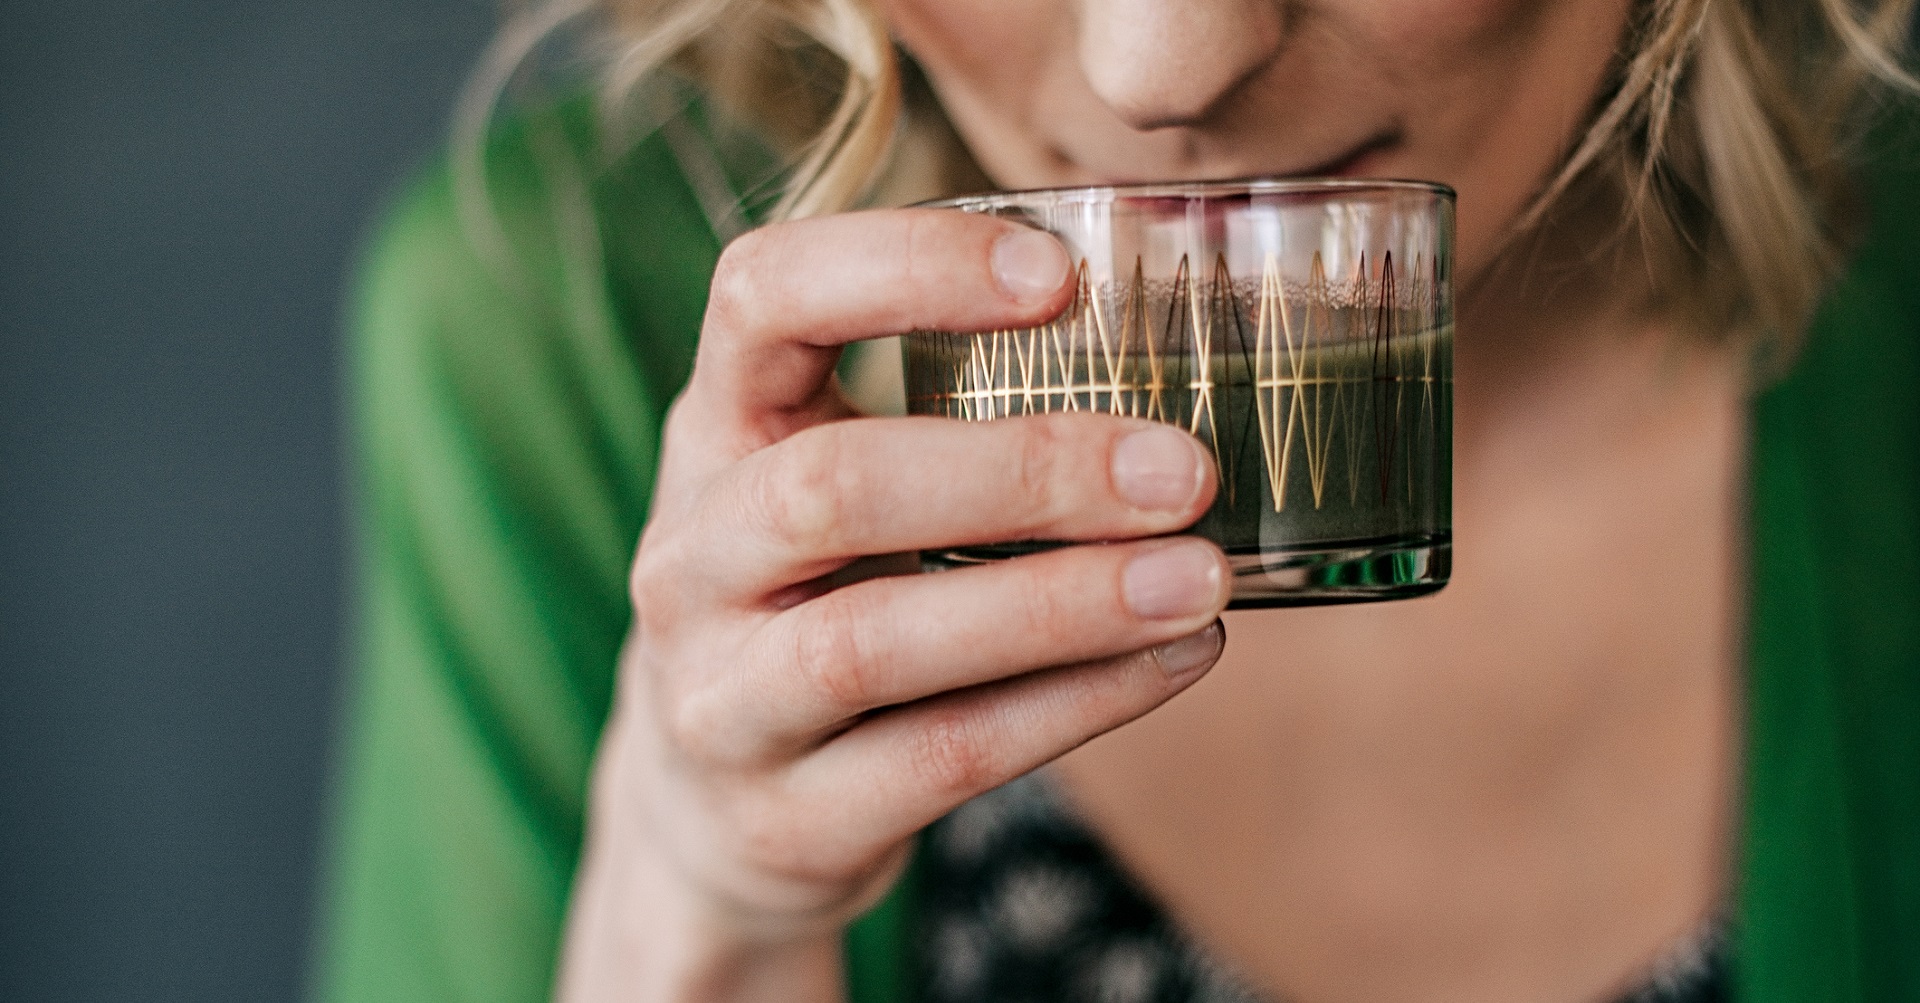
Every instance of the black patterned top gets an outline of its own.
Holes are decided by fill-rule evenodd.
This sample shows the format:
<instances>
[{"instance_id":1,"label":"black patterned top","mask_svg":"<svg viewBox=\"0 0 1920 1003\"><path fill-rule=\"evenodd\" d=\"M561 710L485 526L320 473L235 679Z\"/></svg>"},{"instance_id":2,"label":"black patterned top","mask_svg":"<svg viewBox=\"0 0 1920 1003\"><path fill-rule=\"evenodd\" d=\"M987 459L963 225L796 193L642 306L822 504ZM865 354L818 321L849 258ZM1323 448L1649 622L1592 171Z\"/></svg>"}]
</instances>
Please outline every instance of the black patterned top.
<instances>
[{"instance_id":1,"label":"black patterned top","mask_svg":"<svg viewBox=\"0 0 1920 1003\"><path fill-rule=\"evenodd\" d=\"M925 1003L1262 1003L1262 997L1192 942L1103 848L1094 834L1041 775L1031 775L969 802L932 827L920 846L918 925L914 936ZM1721 1003L1727 999L1727 939L1716 922L1675 947L1621 1003Z\"/></svg>"}]
</instances>

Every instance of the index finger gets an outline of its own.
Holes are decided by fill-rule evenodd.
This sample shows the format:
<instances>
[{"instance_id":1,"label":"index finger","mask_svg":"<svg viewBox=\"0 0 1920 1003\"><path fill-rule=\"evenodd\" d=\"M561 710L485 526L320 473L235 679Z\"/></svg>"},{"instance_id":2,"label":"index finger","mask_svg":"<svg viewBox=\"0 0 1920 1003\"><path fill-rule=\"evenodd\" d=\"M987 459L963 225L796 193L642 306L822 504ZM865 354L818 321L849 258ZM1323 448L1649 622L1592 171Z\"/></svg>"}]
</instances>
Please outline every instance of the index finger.
<instances>
[{"instance_id":1,"label":"index finger","mask_svg":"<svg viewBox=\"0 0 1920 1003\"><path fill-rule=\"evenodd\" d=\"M825 387L841 347L849 342L925 329L972 331L1037 325L1060 313L1071 297L1071 261L1063 246L1050 234L1018 223L952 210L904 209L869 211L809 219L755 230L728 245L717 268L689 394L707 421L735 421L751 429L810 408ZM781 428L772 439L798 429Z\"/></svg>"}]
</instances>

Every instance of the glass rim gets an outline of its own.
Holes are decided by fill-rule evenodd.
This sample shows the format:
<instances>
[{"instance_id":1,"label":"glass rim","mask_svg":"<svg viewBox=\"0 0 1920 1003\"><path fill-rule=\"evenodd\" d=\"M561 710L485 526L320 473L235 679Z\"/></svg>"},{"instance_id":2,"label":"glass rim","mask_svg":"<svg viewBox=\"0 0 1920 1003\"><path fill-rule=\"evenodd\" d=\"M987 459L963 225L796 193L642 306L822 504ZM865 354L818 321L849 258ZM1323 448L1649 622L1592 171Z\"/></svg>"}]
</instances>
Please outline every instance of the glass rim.
<instances>
[{"instance_id":1,"label":"glass rim","mask_svg":"<svg viewBox=\"0 0 1920 1003\"><path fill-rule=\"evenodd\" d=\"M1063 204L1097 204L1129 199L1179 198L1184 199L1226 198L1254 195L1315 195L1358 194L1372 192L1423 193L1453 200L1458 196L1453 188L1442 183L1416 179L1258 176L1245 178L1181 182L1177 181L1055 187L983 192L929 200L913 204L910 208L962 209L975 206L983 208L1040 204L1048 202Z\"/></svg>"}]
</instances>

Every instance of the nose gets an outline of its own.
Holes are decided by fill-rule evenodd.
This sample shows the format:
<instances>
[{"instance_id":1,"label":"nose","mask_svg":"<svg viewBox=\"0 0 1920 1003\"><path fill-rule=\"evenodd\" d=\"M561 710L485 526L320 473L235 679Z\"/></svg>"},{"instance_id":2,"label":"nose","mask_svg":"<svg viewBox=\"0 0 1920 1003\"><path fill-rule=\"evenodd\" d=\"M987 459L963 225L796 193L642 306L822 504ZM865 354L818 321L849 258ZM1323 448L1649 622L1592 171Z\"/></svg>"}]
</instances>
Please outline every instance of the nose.
<instances>
[{"instance_id":1,"label":"nose","mask_svg":"<svg viewBox=\"0 0 1920 1003\"><path fill-rule=\"evenodd\" d=\"M1140 130L1197 123L1277 56L1285 39L1282 0L1084 0L1079 6L1079 55L1083 72L1097 95L1124 121Z\"/></svg>"}]
</instances>

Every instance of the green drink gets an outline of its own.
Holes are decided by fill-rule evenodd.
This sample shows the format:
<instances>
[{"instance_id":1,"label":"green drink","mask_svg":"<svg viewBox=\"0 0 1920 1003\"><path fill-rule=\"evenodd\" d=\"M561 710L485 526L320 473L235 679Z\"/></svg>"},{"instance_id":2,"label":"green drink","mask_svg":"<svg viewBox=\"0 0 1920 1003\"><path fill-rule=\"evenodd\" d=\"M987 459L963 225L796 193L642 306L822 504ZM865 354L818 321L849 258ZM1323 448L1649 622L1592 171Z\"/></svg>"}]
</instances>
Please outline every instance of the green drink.
<instances>
[{"instance_id":1,"label":"green drink","mask_svg":"<svg viewBox=\"0 0 1920 1003\"><path fill-rule=\"evenodd\" d=\"M1057 411L1086 411L1157 420L1189 431L1213 452L1220 476L1215 501L1190 531L1219 543L1233 563L1235 608L1400 598L1434 592L1448 581L1451 554L1452 320L1446 257L1450 201L1426 185L1410 193L1388 185L1387 194L1442 214L1443 225L1387 230L1377 254L1363 242L1321 239L1290 255L1280 239L1233 241L1234 225L1208 225L1258 206L1242 187L1222 195L1209 185L1196 228L1190 206L1157 193L1130 207L1116 192L1078 205L1078 214L1038 221L1063 237L1080 261L1077 296L1062 317L1041 327L981 333L920 332L904 341L908 404L910 412L979 422ZM1305 213L1310 224L1346 237L1365 228L1328 211L1376 190L1343 184L1302 201L1299 182L1282 185L1280 209ZM1060 544L1049 541L1011 541L923 555L933 568L997 560ZM1131 243L1148 245L1130 259L1089 249L1088 230L1120 245L1124 211L1158 221L1176 207L1177 233L1134 227ZM1194 246L1214 252L1195 268Z\"/></svg>"}]
</instances>

